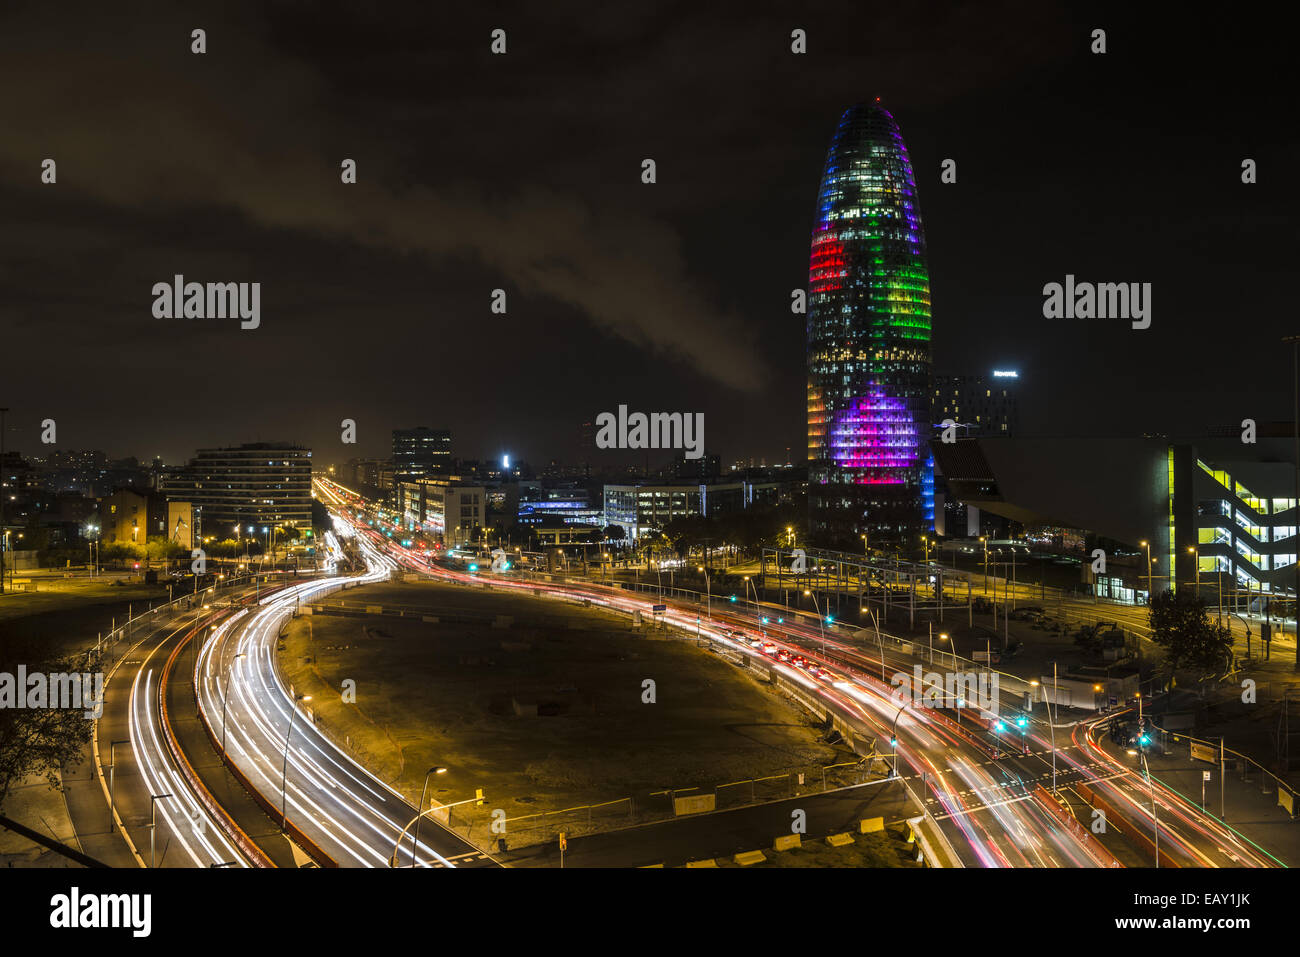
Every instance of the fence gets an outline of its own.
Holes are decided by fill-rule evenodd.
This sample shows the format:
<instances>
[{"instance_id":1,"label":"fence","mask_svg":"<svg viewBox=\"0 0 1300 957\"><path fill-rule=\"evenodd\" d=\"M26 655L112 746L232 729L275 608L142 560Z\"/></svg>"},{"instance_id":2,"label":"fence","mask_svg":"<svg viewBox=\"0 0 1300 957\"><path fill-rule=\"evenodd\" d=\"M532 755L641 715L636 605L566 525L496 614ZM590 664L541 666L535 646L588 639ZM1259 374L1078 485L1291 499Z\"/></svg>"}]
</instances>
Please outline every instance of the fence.
<instances>
[{"instance_id":1,"label":"fence","mask_svg":"<svg viewBox=\"0 0 1300 957\"><path fill-rule=\"evenodd\" d=\"M1228 771L1240 772L1236 780L1246 785L1258 780L1260 795L1277 794L1277 804L1295 819L1295 790L1289 784L1251 757L1226 747L1222 741L1210 741L1197 738L1180 731L1171 731L1155 726L1160 736L1161 748L1164 754L1169 755L1176 753L1169 745L1187 746L1189 761L1213 764L1218 763L1221 777L1226 782Z\"/></svg>"},{"instance_id":2,"label":"fence","mask_svg":"<svg viewBox=\"0 0 1300 957\"><path fill-rule=\"evenodd\" d=\"M573 837L693 815L677 815L676 798L709 797L700 813L742 808L803 795L814 795L867 783L889 780L887 764L880 755L854 761L827 765L799 766L770 775L702 787L671 788L597 803L504 818L495 823L490 800L481 806L467 805L446 808L446 815L434 813L445 825L478 846L487 847L503 837L511 848L548 843L562 830Z\"/></svg>"}]
</instances>

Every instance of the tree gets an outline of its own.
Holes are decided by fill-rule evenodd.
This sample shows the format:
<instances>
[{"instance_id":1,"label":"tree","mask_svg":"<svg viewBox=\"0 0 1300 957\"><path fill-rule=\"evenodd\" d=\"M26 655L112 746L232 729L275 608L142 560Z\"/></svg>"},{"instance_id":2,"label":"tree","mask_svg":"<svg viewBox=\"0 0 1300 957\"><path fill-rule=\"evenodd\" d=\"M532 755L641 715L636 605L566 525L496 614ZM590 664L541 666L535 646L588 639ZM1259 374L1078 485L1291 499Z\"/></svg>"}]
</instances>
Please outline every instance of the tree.
<instances>
[{"instance_id":1,"label":"tree","mask_svg":"<svg viewBox=\"0 0 1300 957\"><path fill-rule=\"evenodd\" d=\"M76 766L82 760L83 747L89 742L94 723L86 718L84 707L58 708L0 707L0 804L2 804L11 786L29 775L43 774L53 788L59 786L59 770L66 765ZM29 675L36 674L72 673L78 669L72 659L41 658L43 653L32 639L9 639L0 648L0 674L16 676L18 664L25 664ZM13 688L16 695L25 695L27 688Z\"/></svg>"},{"instance_id":2,"label":"tree","mask_svg":"<svg viewBox=\"0 0 1300 957\"><path fill-rule=\"evenodd\" d=\"M1186 667L1200 673L1200 680L1224 673L1231 664L1233 640L1230 630L1221 623L1210 619L1206 603L1189 590L1163 591L1151 600L1149 618L1153 641L1165 650L1171 672Z\"/></svg>"}]
</instances>

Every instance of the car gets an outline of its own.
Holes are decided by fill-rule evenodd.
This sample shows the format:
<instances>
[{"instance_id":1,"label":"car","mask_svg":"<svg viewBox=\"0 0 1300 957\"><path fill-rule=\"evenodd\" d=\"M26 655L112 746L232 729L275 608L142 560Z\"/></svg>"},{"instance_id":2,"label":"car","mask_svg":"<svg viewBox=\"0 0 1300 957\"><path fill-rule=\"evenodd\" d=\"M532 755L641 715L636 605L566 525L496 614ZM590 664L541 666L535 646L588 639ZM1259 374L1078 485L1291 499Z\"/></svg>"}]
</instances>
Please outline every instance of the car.
<instances>
[{"instance_id":1,"label":"car","mask_svg":"<svg viewBox=\"0 0 1300 957\"><path fill-rule=\"evenodd\" d=\"M752 647L758 648L763 646L763 639L760 637L752 637L748 639L749 643Z\"/></svg>"},{"instance_id":2,"label":"car","mask_svg":"<svg viewBox=\"0 0 1300 957\"><path fill-rule=\"evenodd\" d=\"M779 649L777 652L777 659L783 662L788 662L791 660L791 656L788 650L784 649Z\"/></svg>"},{"instance_id":3,"label":"car","mask_svg":"<svg viewBox=\"0 0 1300 957\"><path fill-rule=\"evenodd\" d=\"M794 655L790 662L796 667L802 669L806 669L809 665L807 659L800 655Z\"/></svg>"},{"instance_id":4,"label":"car","mask_svg":"<svg viewBox=\"0 0 1300 957\"><path fill-rule=\"evenodd\" d=\"M764 642L761 649L764 654L775 655L777 651L777 647L774 642Z\"/></svg>"}]
</instances>

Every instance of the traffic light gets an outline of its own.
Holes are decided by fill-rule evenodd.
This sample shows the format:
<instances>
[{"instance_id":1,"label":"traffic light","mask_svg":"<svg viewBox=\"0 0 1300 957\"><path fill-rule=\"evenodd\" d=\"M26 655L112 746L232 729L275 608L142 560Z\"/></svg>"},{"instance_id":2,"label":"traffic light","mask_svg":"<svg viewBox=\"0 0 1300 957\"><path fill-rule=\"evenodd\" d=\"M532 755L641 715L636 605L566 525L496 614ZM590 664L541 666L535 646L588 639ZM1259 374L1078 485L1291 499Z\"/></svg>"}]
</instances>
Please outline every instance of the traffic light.
<instances>
[{"instance_id":1,"label":"traffic light","mask_svg":"<svg viewBox=\"0 0 1300 957\"><path fill-rule=\"evenodd\" d=\"M896 749L897 745L897 738L895 737L891 737L891 747Z\"/></svg>"},{"instance_id":2,"label":"traffic light","mask_svg":"<svg viewBox=\"0 0 1300 957\"><path fill-rule=\"evenodd\" d=\"M778 624L783 624L783 618L778 618Z\"/></svg>"},{"instance_id":3,"label":"traffic light","mask_svg":"<svg viewBox=\"0 0 1300 957\"><path fill-rule=\"evenodd\" d=\"M1148 746L1150 742L1150 738L1148 734L1144 733L1139 736L1138 741L1139 745L1144 748Z\"/></svg>"},{"instance_id":4,"label":"traffic light","mask_svg":"<svg viewBox=\"0 0 1300 957\"><path fill-rule=\"evenodd\" d=\"M1006 726L1003 721L998 721L996 725L996 731L1000 733L1004 731Z\"/></svg>"},{"instance_id":5,"label":"traffic light","mask_svg":"<svg viewBox=\"0 0 1300 957\"><path fill-rule=\"evenodd\" d=\"M467 569L471 572L475 572L479 569L477 564L470 564Z\"/></svg>"},{"instance_id":6,"label":"traffic light","mask_svg":"<svg viewBox=\"0 0 1300 957\"><path fill-rule=\"evenodd\" d=\"M734 595L731 595L729 600L733 603L737 601L737 597L733 594Z\"/></svg>"},{"instance_id":7,"label":"traffic light","mask_svg":"<svg viewBox=\"0 0 1300 957\"><path fill-rule=\"evenodd\" d=\"M1027 716L1019 716L1016 720L1017 727L1021 729L1022 734L1026 733L1028 722Z\"/></svg>"},{"instance_id":8,"label":"traffic light","mask_svg":"<svg viewBox=\"0 0 1300 957\"><path fill-rule=\"evenodd\" d=\"M770 620L766 617L762 617L761 619L761 623L766 625L769 621Z\"/></svg>"},{"instance_id":9,"label":"traffic light","mask_svg":"<svg viewBox=\"0 0 1300 957\"><path fill-rule=\"evenodd\" d=\"M833 625L834 621L833 616L827 615L825 620L828 625Z\"/></svg>"}]
</instances>

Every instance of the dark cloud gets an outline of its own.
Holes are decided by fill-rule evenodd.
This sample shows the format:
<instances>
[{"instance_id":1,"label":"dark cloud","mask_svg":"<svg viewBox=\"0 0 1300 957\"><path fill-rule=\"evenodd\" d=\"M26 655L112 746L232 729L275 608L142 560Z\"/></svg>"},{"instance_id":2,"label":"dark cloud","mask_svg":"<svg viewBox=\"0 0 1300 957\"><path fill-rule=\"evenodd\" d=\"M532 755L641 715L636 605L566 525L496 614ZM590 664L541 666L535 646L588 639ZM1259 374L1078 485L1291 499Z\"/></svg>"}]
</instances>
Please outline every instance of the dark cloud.
<instances>
[{"instance_id":1,"label":"dark cloud","mask_svg":"<svg viewBox=\"0 0 1300 957\"><path fill-rule=\"evenodd\" d=\"M0 311L7 399L25 418L57 408L66 443L179 458L200 444L294 437L336 458L338 418L358 418L365 453L380 453L393 425L450 425L464 454L570 455L580 422L618 404L705 411L710 444L727 453L798 457L803 441L803 320L788 311L790 289L805 285L814 194L835 119L853 100L880 95L898 117L915 162L930 249L937 372L980 372L1008 362L1022 366L1029 426L1052 431L1083 420L1139 430L1210 420L1226 407L1218 397L1184 393L1188 376L1211 375L1236 405L1286 408L1285 374L1248 350L1197 351L1246 318L1262 343L1286 330L1289 225L1295 145L1280 119L1290 105L1270 71L1281 50L1268 24L1218 24L1210 38L1197 23L1147 22L1125 7L1009 2L986 4L529 5L468 8L280 4L119 10L87 4L11 8L0 21ZM1157 283L1151 332L1118 337L1099 327L1047 326L1039 314L1041 284L1082 272ZM193 278L262 281L266 318L259 332L151 319L149 287L179 271ZM1234 173L1243 154L1261 160L1261 185L1245 190ZM1110 33L1107 57L1087 54L1088 32L1100 24ZM58 158L59 186L37 186L38 162ZM510 315L489 316L488 290L509 290ZM938 162L958 158L959 186L939 186ZM511 52L493 59L487 33L505 26ZM788 53L790 29L808 30L809 56ZM337 163L357 159L361 183L342 187ZM209 54L189 54L192 27L208 29ZM659 184L639 184L643 157L658 161ZM1124 385L1137 380L1148 390L1136 409Z\"/></svg>"}]
</instances>

